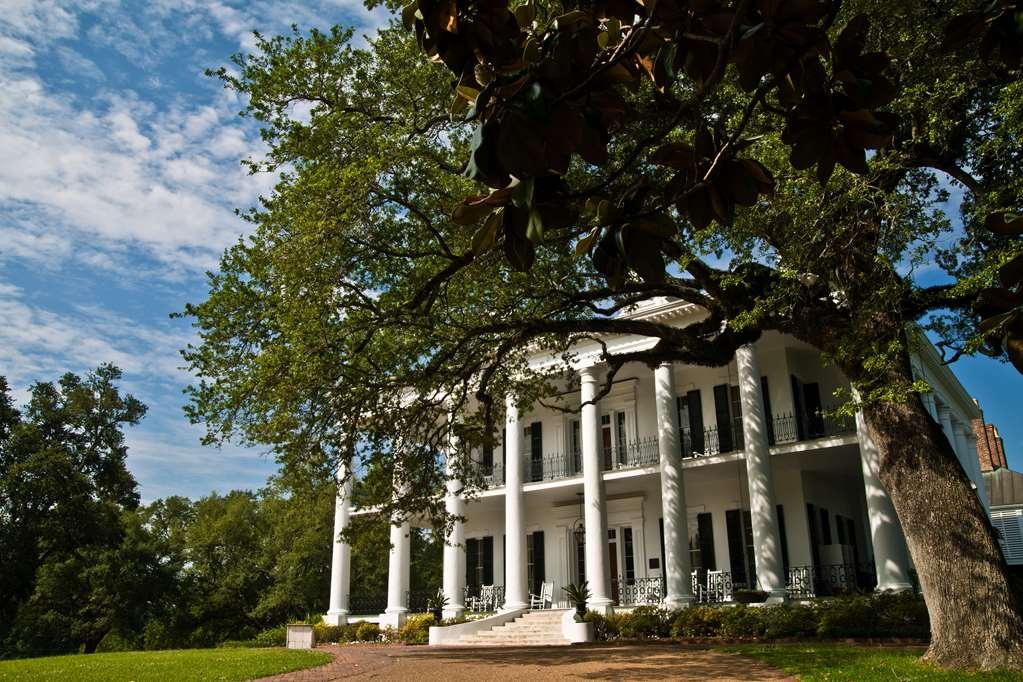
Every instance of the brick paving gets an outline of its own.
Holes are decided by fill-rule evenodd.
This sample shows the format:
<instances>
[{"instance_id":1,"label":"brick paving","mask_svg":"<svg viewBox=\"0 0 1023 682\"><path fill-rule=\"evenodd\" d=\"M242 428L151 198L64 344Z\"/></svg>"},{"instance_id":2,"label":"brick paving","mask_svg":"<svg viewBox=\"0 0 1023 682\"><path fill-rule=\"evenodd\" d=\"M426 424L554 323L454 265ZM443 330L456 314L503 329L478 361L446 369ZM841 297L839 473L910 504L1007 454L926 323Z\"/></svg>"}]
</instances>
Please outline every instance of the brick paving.
<instances>
[{"instance_id":1,"label":"brick paving","mask_svg":"<svg viewBox=\"0 0 1023 682\"><path fill-rule=\"evenodd\" d=\"M795 681L778 670L749 658L699 647L671 644L650 643L646 644L596 644L561 647L484 648L383 645L356 645L319 647L335 656L331 663L317 668L266 678L259 682L324 682L355 677L382 680L442 679L446 682L482 682L490 680L637 679L708 680L722 682L735 680L768 681Z\"/></svg>"}]
</instances>

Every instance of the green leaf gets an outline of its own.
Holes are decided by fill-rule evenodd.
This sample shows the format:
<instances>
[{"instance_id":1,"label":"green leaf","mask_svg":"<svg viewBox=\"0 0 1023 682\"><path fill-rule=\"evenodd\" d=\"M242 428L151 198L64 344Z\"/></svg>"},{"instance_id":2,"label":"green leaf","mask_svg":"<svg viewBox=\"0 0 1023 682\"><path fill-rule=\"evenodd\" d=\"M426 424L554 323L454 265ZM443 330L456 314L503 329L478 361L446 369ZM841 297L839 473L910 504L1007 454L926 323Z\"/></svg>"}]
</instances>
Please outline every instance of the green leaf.
<instances>
[{"instance_id":1,"label":"green leaf","mask_svg":"<svg viewBox=\"0 0 1023 682\"><path fill-rule=\"evenodd\" d=\"M471 248L474 255L478 256L492 248L496 241L497 234L503 222L504 212L504 208L500 208L491 212L484 224L475 234L472 241Z\"/></svg>"},{"instance_id":2,"label":"green leaf","mask_svg":"<svg viewBox=\"0 0 1023 682\"><path fill-rule=\"evenodd\" d=\"M586 235L577 242L575 248L575 255L578 257L590 251L594 243L594 242L601 232L600 227L595 227Z\"/></svg>"},{"instance_id":3,"label":"green leaf","mask_svg":"<svg viewBox=\"0 0 1023 682\"><path fill-rule=\"evenodd\" d=\"M529 211L529 215L526 232L526 236L529 241L535 244L539 243L543 240L544 228L542 217L539 211L534 208Z\"/></svg>"}]
</instances>

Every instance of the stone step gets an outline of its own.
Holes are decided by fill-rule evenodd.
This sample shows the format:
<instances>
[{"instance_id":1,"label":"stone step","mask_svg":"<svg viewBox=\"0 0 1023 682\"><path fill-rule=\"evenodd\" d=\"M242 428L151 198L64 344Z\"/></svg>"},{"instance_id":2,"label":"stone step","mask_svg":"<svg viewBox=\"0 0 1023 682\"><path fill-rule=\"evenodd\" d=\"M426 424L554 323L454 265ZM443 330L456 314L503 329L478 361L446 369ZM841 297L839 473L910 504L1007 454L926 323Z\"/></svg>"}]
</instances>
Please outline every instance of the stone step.
<instances>
[{"instance_id":1,"label":"stone step","mask_svg":"<svg viewBox=\"0 0 1023 682\"><path fill-rule=\"evenodd\" d=\"M483 637L492 638L499 638L512 635L525 636L534 636L557 637L561 636L561 629L502 629L498 630L482 631L475 634Z\"/></svg>"}]
</instances>

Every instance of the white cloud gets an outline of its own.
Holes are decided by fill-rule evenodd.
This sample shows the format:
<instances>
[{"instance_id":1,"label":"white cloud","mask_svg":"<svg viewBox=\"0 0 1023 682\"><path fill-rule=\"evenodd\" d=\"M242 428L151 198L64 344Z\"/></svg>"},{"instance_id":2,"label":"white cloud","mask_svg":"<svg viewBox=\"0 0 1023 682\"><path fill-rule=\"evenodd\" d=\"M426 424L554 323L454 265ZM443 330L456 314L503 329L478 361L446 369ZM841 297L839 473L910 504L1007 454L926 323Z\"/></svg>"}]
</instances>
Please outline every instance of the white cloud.
<instances>
[{"instance_id":1,"label":"white cloud","mask_svg":"<svg viewBox=\"0 0 1023 682\"><path fill-rule=\"evenodd\" d=\"M101 69L91 60L85 57L74 50L66 47L59 47L56 51L58 57L64 69L77 78L84 78L96 81L104 81L105 77Z\"/></svg>"}]
</instances>

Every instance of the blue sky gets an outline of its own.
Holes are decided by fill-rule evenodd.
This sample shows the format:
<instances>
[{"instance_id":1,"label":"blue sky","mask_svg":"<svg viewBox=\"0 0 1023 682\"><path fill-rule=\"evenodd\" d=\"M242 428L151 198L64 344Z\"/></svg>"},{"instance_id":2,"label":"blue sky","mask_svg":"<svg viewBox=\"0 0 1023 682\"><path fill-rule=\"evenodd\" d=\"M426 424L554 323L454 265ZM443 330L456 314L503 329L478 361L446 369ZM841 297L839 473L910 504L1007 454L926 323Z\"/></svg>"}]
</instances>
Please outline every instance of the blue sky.
<instances>
[{"instance_id":1,"label":"blue sky","mask_svg":"<svg viewBox=\"0 0 1023 682\"><path fill-rule=\"evenodd\" d=\"M54 379L64 371L85 371L107 360L125 369L125 387L151 407L142 425L129 433L129 464L147 501L170 494L198 496L213 490L260 487L274 466L261 452L235 447L212 449L199 446L200 429L188 425L181 408L189 376L181 370L178 350L193 338L187 322L167 317L205 296L204 271L215 267L219 253L246 230L232 209L248 207L272 186L272 177L245 175L238 159L263 152L254 127L235 116L241 103L201 72L226 63L230 55L251 45L251 30L280 34L294 22L304 29L342 23L369 35L387 18L379 11L369 14L357 0L254 1L206 0L77 0L4 0L0 20L0 367L22 399L30 382ZM1004 434L1011 465L1023 468L1023 425L1018 416L1023 377L987 359L968 359L955 367L963 382Z\"/></svg>"}]
</instances>

